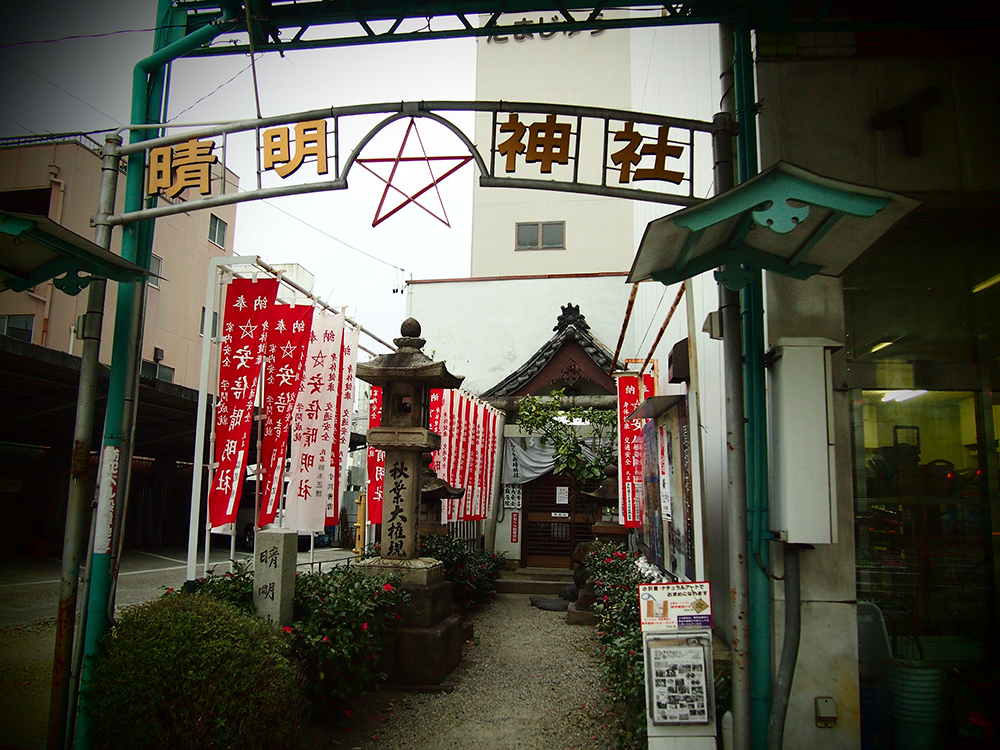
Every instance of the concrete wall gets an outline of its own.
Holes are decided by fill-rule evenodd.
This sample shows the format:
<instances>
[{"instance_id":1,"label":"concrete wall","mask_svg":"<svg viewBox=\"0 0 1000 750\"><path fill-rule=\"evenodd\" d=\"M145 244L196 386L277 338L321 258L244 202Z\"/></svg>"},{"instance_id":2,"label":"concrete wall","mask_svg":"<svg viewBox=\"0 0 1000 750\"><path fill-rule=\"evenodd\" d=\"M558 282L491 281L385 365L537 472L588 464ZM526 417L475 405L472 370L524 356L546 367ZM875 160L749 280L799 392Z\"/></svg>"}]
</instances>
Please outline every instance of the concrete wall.
<instances>
[{"instance_id":1,"label":"concrete wall","mask_svg":"<svg viewBox=\"0 0 1000 750\"><path fill-rule=\"evenodd\" d=\"M628 201L551 192L478 187L474 186L474 201L471 274L479 276L568 273L621 272L629 269L635 248L632 233L632 207ZM613 30L594 35L590 31L571 35L558 33L546 39L537 34L519 39L510 34L505 40L479 38L477 42L477 99L488 101L498 100L596 106L629 110L631 104L629 31ZM565 221L565 249L516 251L515 225L519 222L539 222ZM584 139L580 160L581 178L599 179L602 158L599 136ZM552 175L540 175L537 165L519 161L516 176L524 178L551 177L571 179L567 167L555 166ZM476 119L476 142L485 148L491 143L491 118L483 114ZM537 118L524 115L521 122L530 122Z\"/></svg>"},{"instance_id":2,"label":"concrete wall","mask_svg":"<svg viewBox=\"0 0 1000 750\"><path fill-rule=\"evenodd\" d=\"M164 350L162 364L175 369L174 383L197 389L201 347L200 326L209 257L233 254L236 209L233 205L157 219L152 252L163 260L159 288L149 288L142 356L152 362L155 347ZM101 161L99 156L79 143L66 142L0 150L0 190L22 188L53 187L49 217L86 238L94 239L89 219L97 210ZM32 343L80 355L83 344L72 337L76 318L87 310L87 290L74 297L66 295L47 282L19 295L9 291L0 296L0 314L31 314L35 316ZM114 325L117 283L108 282L100 362L110 364ZM210 214L215 214L228 224L224 249L208 241ZM119 180L116 210L123 211L125 179L123 174ZM120 254L122 229L113 232L112 250ZM236 191L237 178L229 171L226 192ZM219 192L219 180L213 179L213 192Z\"/></svg>"}]
</instances>

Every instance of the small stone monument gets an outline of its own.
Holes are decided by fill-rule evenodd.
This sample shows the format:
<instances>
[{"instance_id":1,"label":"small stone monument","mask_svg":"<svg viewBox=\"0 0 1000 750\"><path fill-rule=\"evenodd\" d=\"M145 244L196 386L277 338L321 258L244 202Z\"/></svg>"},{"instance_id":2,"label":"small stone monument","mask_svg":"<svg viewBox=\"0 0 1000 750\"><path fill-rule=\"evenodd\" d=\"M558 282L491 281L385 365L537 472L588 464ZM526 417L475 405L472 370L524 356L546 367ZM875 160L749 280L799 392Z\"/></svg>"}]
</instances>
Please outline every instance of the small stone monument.
<instances>
[{"instance_id":1,"label":"small stone monument","mask_svg":"<svg viewBox=\"0 0 1000 750\"><path fill-rule=\"evenodd\" d=\"M357 567L370 574L402 573L402 586L410 595L410 604L402 625L397 631L395 645L384 652L382 666L390 683L402 685L439 684L461 661L464 634L461 616L453 613L451 583L444 580L442 563L434 559L417 557L419 506L423 482L422 455L440 448L440 437L429 429L430 388L458 388L464 378L450 374L443 362L434 362L420 351L424 344L419 323L411 317L401 324L400 338L393 339L398 351L357 365L355 377L383 389L382 425L368 430L368 445L385 451L385 470L380 557L361 561Z\"/></svg>"},{"instance_id":2,"label":"small stone monument","mask_svg":"<svg viewBox=\"0 0 1000 750\"><path fill-rule=\"evenodd\" d=\"M297 559L297 532L289 529L275 528L257 531L255 541L253 588L253 599L256 614L280 627L290 625L293 618L294 588Z\"/></svg>"}]
</instances>

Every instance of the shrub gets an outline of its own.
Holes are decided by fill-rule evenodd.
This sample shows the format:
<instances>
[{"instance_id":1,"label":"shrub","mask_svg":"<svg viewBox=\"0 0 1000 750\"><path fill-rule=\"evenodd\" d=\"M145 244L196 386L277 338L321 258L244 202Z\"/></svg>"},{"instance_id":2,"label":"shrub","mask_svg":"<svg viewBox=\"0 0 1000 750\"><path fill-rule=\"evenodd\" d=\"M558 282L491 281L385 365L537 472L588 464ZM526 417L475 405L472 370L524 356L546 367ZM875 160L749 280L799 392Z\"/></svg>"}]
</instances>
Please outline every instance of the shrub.
<instances>
[{"instance_id":1,"label":"shrub","mask_svg":"<svg viewBox=\"0 0 1000 750\"><path fill-rule=\"evenodd\" d=\"M444 578L453 583L453 602L464 606L480 604L488 599L495 591L495 584L504 566L504 555L469 550L466 540L448 536L427 535L420 540L420 556L436 559L444 564Z\"/></svg>"},{"instance_id":2,"label":"shrub","mask_svg":"<svg viewBox=\"0 0 1000 750\"><path fill-rule=\"evenodd\" d=\"M384 676L378 669L378 658L392 636L409 596L400 588L398 575L367 575L351 568L335 568L327 572L299 574L296 579L294 624L286 629L306 676L307 713L331 719L339 716L346 701L374 687Z\"/></svg>"},{"instance_id":3,"label":"shrub","mask_svg":"<svg viewBox=\"0 0 1000 750\"><path fill-rule=\"evenodd\" d=\"M597 598L593 606L597 621L597 634L601 652L603 677L612 700L623 708L617 732L620 748L645 748L647 743L646 734L644 665L638 594L638 585L646 581L636 564L638 554L629 554L613 543L593 542L585 563L593 578Z\"/></svg>"},{"instance_id":4,"label":"shrub","mask_svg":"<svg viewBox=\"0 0 1000 750\"><path fill-rule=\"evenodd\" d=\"M243 611L251 614L255 611L253 601L253 571L250 563L237 560L230 560L232 571L220 576L210 573L207 577L196 580L194 586L194 591L228 603Z\"/></svg>"},{"instance_id":5,"label":"shrub","mask_svg":"<svg viewBox=\"0 0 1000 750\"><path fill-rule=\"evenodd\" d=\"M169 750L232 748L243 750L293 747L298 729L301 702L300 675L288 654L287 644L268 623L246 614L225 603L206 596L171 595L125 610L104 640L104 652L96 658L92 679L83 694L90 715L91 743L94 748L165 749Z\"/></svg>"}]
</instances>

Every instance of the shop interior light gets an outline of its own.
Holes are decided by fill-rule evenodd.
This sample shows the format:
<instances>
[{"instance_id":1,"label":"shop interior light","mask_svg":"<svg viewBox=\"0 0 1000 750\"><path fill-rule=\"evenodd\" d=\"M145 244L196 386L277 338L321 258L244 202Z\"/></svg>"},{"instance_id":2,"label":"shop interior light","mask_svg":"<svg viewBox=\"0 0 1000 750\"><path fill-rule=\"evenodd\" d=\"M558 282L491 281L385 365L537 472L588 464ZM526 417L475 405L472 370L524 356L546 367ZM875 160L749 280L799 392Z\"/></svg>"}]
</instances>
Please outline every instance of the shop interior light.
<instances>
[{"instance_id":1,"label":"shop interior light","mask_svg":"<svg viewBox=\"0 0 1000 750\"><path fill-rule=\"evenodd\" d=\"M1000 282L1000 274L998 274L980 283L973 287L973 293L977 293L986 289Z\"/></svg>"},{"instance_id":2,"label":"shop interior light","mask_svg":"<svg viewBox=\"0 0 1000 750\"><path fill-rule=\"evenodd\" d=\"M882 402L900 402L908 400L927 393L928 391L924 389L905 389L903 390L888 391L883 397Z\"/></svg>"}]
</instances>

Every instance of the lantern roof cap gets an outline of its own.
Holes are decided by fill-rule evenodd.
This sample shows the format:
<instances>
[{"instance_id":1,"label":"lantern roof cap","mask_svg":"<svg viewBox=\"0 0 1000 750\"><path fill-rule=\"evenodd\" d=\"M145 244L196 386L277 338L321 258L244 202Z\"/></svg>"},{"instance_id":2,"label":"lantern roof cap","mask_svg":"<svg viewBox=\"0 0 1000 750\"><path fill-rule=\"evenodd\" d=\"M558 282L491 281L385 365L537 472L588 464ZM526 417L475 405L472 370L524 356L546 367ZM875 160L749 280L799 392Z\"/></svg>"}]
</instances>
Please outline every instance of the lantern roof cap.
<instances>
[{"instance_id":1,"label":"lantern roof cap","mask_svg":"<svg viewBox=\"0 0 1000 750\"><path fill-rule=\"evenodd\" d=\"M435 362L423 353L422 348L426 342L420 335L421 329L419 322L411 317L403 321L400 328L400 337L393 339L398 351L388 354L378 356L368 362L358 363L356 367L356 377L370 384L383 387L391 382L420 382L432 387L450 389L459 387L465 378L448 372L445 362Z\"/></svg>"}]
</instances>

